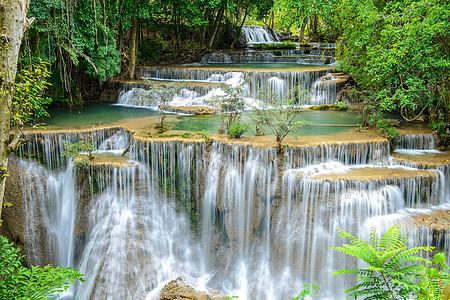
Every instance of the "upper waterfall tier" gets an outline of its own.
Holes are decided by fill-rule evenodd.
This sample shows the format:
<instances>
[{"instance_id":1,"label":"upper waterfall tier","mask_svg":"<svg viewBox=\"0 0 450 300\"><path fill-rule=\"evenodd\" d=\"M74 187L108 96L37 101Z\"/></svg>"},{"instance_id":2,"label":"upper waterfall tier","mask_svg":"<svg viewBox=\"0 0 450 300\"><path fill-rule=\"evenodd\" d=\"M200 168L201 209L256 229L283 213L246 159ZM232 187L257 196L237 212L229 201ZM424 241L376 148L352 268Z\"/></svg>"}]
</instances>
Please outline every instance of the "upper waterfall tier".
<instances>
[{"instance_id":1,"label":"upper waterfall tier","mask_svg":"<svg viewBox=\"0 0 450 300\"><path fill-rule=\"evenodd\" d=\"M148 67L139 69L141 74L145 78L154 80L185 81L216 83L223 82L234 86L248 79L248 88L246 89L245 96L252 99L259 99L261 91L267 86L270 91L274 91L281 97L285 96L290 89L297 88L300 103L315 105L322 104L330 104L335 102L337 97L336 83L332 82L321 82L320 78L326 74L326 69L315 69L304 71L300 68L286 70L285 68L271 69L255 69L239 67L219 68L215 68L201 67L197 68L179 67ZM197 92L191 87L188 86L182 94L175 98L173 105L205 105L207 101L214 95L218 94L218 90L213 87L200 87ZM118 102L123 104L128 103L130 98L139 97L136 95L127 94L123 89Z\"/></svg>"},{"instance_id":2,"label":"upper waterfall tier","mask_svg":"<svg viewBox=\"0 0 450 300\"><path fill-rule=\"evenodd\" d=\"M257 26L243 26L242 28L242 32L244 35L247 44L276 42L279 40L277 35L272 31L265 27Z\"/></svg>"},{"instance_id":3,"label":"upper waterfall tier","mask_svg":"<svg viewBox=\"0 0 450 300\"><path fill-rule=\"evenodd\" d=\"M305 48L294 50L282 50L260 51L241 51L219 52L208 54L202 57L201 63L207 63L211 64L226 63L287 63L310 64L316 65L331 64L335 62L334 57L334 52L326 49L322 50L309 47L306 50Z\"/></svg>"}]
</instances>

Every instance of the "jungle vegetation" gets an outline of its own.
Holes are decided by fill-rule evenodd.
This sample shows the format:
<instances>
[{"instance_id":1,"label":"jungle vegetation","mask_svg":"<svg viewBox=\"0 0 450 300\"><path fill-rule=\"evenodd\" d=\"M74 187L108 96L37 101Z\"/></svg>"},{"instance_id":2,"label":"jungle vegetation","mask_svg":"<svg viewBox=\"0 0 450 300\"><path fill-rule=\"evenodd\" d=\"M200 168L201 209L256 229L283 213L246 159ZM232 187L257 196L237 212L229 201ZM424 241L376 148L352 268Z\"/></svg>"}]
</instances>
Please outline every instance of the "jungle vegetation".
<instances>
[{"instance_id":1,"label":"jungle vegetation","mask_svg":"<svg viewBox=\"0 0 450 300\"><path fill-rule=\"evenodd\" d=\"M421 119L428 121L444 145L449 145L450 101L449 90L450 56L450 4L444 0L366 0L362 1L340 0L327 1L323 0L203 0L199 1L185 0L155 0L81 1L31 0L27 18L35 20L24 35L18 63L20 73L44 61L48 61L49 83L52 87L42 99L43 105L75 105L98 98L105 81L111 78L134 78L138 75L135 69L137 65L162 62L180 62L199 61L202 55L217 49L231 49L241 47L240 39L242 26L246 24L263 25L298 42L320 42L337 43L337 57L340 62L339 70L351 75L356 84L354 90L348 91L349 98L367 103L362 124L386 127L382 117L388 112L400 112L406 120ZM38 119L46 114L39 109L34 118Z\"/></svg>"}]
</instances>

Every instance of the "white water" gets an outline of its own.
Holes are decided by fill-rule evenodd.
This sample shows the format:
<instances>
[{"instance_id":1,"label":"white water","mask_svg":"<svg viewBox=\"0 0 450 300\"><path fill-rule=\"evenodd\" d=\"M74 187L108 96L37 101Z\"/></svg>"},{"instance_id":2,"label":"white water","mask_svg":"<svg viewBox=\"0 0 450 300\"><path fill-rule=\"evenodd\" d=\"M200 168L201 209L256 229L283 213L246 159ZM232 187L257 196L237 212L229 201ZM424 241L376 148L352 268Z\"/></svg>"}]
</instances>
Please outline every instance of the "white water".
<instances>
[{"instance_id":1,"label":"white water","mask_svg":"<svg viewBox=\"0 0 450 300\"><path fill-rule=\"evenodd\" d=\"M76 179L70 163L67 168L48 170L34 162L18 161L28 172L23 176L24 186L30 186L27 203L34 204L27 211L30 231L37 228L32 222L44 217L45 232L35 231L29 233L30 249L38 259L55 253L58 258L54 263L77 266L85 275L87 281L75 289L75 299L157 299L160 289L169 281L181 276L200 289L210 288L226 295L237 295L242 299L285 299L296 296L302 284L318 280L322 291L319 299L338 299L342 288L349 285L348 281L330 277L332 271L353 265L353 260L332 252L327 248L343 244L337 236L337 227L365 237L370 227L385 229L412 214L427 214L436 209L446 209L450 198L444 186L448 184L449 176L440 170L432 171L421 176L384 178L368 180L348 179L327 179L327 175L346 173L356 169L371 167L397 168L400 172L418 169L413 166L401 167L389 158L388 143L325 145L287 150L283 159L284 172L280 175L276 150L214 143L208 153L205 143L157 142L148 143L134 142L129 153L130 166L92 168ZM98 147L104 151L121 150L128 145L129 136L126 132L110 130L96 135L102 137ZM436 242L434 233L421 228L408 228L414 239ZM50 140L70 139L70 136L43 136L42 145L54 145ZM448 236L442 235L440 243L448 250ZM49 158L55 149L43 147L44 155ZM326 176L322 179L314 179L316 175ZM81 138L90 134L77 133ZM37 142L32 140L28 147Z\"/></svg>"},{"instance_id":2,"label":"white water","mask_svg":"<svg viewBox=\"0 0 450 300\"><path fill-rule=\"evenodd\" d=\"M242 26L242 31L248 44L263 43L271 43L276 42L278 41L278 37L273 35L267 28L259 26Z\"/></svg>"},{"instance_id":3,"label":"white water","mask_svg":"<svg viewBox=\"0 0 450 300\"><path fill-rule=\"evenodd\" d=\"M215 52L204 56L201 60L201 64L213 64L218 63L222 64L235 63L239 64L248 63L291 63L321 65L328 63L334 63L333 54L332 52L322 51L289 50L256 51L249 50L247 51L223 52Z\"/></svg>"},{"instance_id":4,"label":"white water","mask_svg":"<svg viewBox=\"0 0 450 300\"><path fill-rule=\"evenodd\" d=\"M142 75L150 79L154 79L180 81L185 81L222 82L232 86L237 86L247 79L248 81L248 87L245 93L247 100L248 108L253 104L258 105L261 91L267 86L269 92L275 92L281 97L287 96L288 91L294 88L298 89L298 94L299 102L308 105L312 105L331 104L336 102L337 94L335 83L322 81L321 76L326 73L322 71L312 72L238 72L214 70L177 69L148 68L141 70ZM210 87L203 89L201 93L195 91L189 87L183 90L168 104L172 106L193 106L197 105L206 106L210 105L208 101L213 97L223 95L223 91L218 87ZM144 89L138 87L122 90L119 96L118 104L128 106L141 106L156 109L156 105L147 103L141 98L145 98L146 92Z\"/></svg>"}]
</instances>

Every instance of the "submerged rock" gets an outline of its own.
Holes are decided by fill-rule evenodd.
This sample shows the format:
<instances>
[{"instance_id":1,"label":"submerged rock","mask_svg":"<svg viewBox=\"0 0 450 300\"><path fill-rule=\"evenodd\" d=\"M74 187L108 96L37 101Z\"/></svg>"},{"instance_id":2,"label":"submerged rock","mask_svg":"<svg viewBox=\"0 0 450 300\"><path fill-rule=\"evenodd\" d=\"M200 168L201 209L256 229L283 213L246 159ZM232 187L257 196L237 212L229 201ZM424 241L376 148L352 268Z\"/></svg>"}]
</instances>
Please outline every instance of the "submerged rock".
<instances>
[{"instance_id":1,"label":"submerged rock","mask_svg":"<svg viewBox=\"0 0 450 300\"><path fill-rule=\"evenodd\" d=\"M221 300L226 298L221 295L210 293L203 291L198 291L193 287L188 284L180 277L176 279L171 281L166 285L164 287L161 291L160 298L162 300L176 300L174 299L180 300L184 299L188 300Z\"/></svg>"}]
</instances>

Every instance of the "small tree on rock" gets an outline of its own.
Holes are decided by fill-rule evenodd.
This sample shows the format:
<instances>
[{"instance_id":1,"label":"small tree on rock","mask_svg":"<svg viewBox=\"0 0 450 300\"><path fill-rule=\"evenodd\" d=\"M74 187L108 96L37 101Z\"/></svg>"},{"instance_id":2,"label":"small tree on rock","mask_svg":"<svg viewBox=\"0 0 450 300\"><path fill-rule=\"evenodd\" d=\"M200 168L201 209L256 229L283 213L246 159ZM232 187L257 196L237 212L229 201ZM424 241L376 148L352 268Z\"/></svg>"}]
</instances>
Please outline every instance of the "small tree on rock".
<instances>
[{"instance_id":1,"label":"small tree on rock","mask_svg":"<svg viewBox=\"0 0 450 300\"><path fill-rule=\"evenodd\" d=\"M230 126L236 122L239 122L243 112L245 108L245 99L244 95L247 85L247 81L245 81L240 84L236 86L230 86L224 83L221 83L220 87L224 94L225 95L217 96L213 97L209 102L220 110L222 114L222 123L219 132L222 133L226 130L228 133Z\"/></svg>"},{"instance_id":2,"label":"small tree on rock","mask_svg":"<svg viewBox=\"0 0 450 300\"><path fill-rule=\"evenodd\" d=\"M156 125L155 128L160 129L164 129L164 121L167 116L167 112L169 108L169 104L181 90L185 88L187 84L173 83L163 85L150 82L148 82L148 89L140 91L140 97L136 99L132 99L135 101L156 105L161 117L159 124Z\"/></svg>"},{"instance_id":3,"label":"small tree on rock","mask_svg":"<svg viewBox=\"0 0 450 300\"><path fill-rule=\"evenodd\" d=\"M308 124L306 121L295 121L295 118L301 113L300 106L301 105L296 98L292 90L283 97L281 97L273 91L266 91L260 95L260 99L264 102L258 107L254 107L256 121L257 125L264 125L270 128L270 130L275 134L277 146L281 150L281 144L284 138L290 133Z\"/></svg>"}]
</instances>

